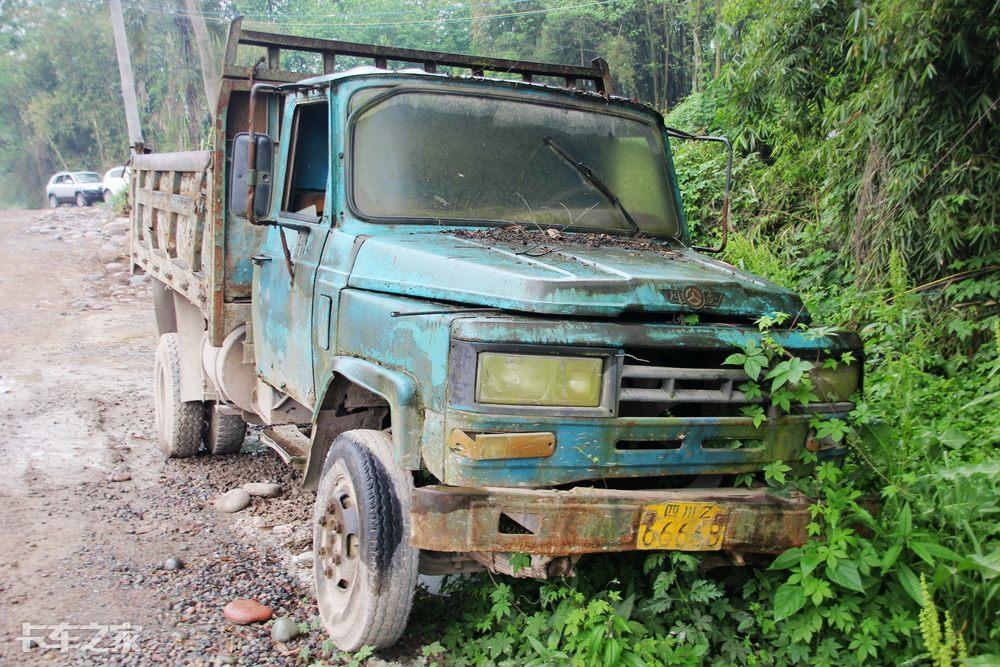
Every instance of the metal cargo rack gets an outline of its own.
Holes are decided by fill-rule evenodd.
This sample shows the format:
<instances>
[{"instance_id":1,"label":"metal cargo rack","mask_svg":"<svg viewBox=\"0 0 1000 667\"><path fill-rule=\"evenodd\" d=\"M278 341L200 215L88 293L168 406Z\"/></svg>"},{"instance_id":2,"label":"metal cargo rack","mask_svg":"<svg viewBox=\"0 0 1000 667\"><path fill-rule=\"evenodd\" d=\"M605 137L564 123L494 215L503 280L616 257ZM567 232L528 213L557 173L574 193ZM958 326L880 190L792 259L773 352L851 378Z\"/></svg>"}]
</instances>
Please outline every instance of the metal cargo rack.
<instances>
[{"instance_id":1,"label":"metal cargo rack","mask_svg":"<svg viewBox=\"0 0 1000 667\"><path fill-rule=\"evenodd\" d=\"M289 83L313 76L335 72L337 56L371 59L375 67L387 69L392 62L418 66L427 72L434 73L444 68L468 70L473 77L485 77L488 73L519 75L523 81L532 82L536 76L562 79L566 88L578 88L590 81L598 93L614 94L613 86L607 62L601 58L592 59L590 66L578 66L551 64L376 45L247 30L242 28L242 16L232 21L224 61L224 77L234 79L249 79L253 68L237 65L237 49L242 46L266 48L265 67L258 69L254 76L254 80ZM322 59L322 72L305 73L282 70L280 63L282 51L319 54Z\"/></svg>"}]
</instances>

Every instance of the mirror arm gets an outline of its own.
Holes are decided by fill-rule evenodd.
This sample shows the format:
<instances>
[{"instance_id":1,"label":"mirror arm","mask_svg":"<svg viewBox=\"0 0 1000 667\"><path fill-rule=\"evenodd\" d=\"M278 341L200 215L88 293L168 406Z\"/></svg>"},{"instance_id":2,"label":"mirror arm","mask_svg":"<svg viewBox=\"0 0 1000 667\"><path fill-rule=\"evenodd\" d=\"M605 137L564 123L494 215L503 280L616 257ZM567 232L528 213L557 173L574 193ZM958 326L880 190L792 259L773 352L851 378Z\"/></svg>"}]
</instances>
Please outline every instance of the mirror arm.
<instances>
[{"instance_id":1,"label":"mirror arm","mask_svg":"<svg viewBox=\"0 0 1000 667\"><path fill-rule=\"evenodd\" d=\"M733 148L731 142L724 136L695 135L668 127L666 131L668 136L686 140L718 142L724 144L727 150L726 161L725 181L720 226L721 224L721 238L718 247L691 246L693 250L715 254L721 253L727 248L730 207L731 185L732 177Z\"/></svg>"}]
</instances>

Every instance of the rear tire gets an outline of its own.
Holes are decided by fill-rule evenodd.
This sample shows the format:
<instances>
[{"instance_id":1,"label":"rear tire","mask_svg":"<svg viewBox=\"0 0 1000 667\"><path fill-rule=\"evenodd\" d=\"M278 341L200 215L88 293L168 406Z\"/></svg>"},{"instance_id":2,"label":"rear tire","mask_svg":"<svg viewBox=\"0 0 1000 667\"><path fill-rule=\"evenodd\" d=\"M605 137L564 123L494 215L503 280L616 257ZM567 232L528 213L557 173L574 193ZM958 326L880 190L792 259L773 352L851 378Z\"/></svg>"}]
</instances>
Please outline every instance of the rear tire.
<instances>
[{"instance_id":1,"label":"rear tire","mask_svg":"<svg viewBox=\"0 0 1000 667\"><path fill-rule=\"evenodd\" d=\"M227 408L222 407L217 404L209 404L207 410L205 432L205 444L212 455L225 455L238 453L241 449L245 438L247 424L241 415L227 412Z\"/></svg>"},{"instance_id":2,"label":"rear tire","mask_svg":"<svg viewBox=\"0 0 1000 667\"><path fill-rule=\"evenodd\" d=\"M180 458L194 456L200 447L203 424L205 413L202 401L193 401L185 402L181 400L180 344L178 333L168 333L160 337L155 357L154 370L154 403L158 440L161 450L170 458Z\"/></svg>"},{"instance_id":3,"label":"rear tire","mask_svg":"<svg viewBox=\"0 0 1000 667\"><path fill-rule=\"evenodd\" d=\"M366 645L379 649L394 644L405 630L412 603L417 577L418 552L409 542L412 477L393 463L389 438L383 431L355 430L343 433L334 442L326 458L318 489L314 517L314 564L319 612L325 629L340 651L355 651Z\"/></svg>"},{"instance_id":4,"label":"rear tire","mask_svg":"<svg viewBox=\"0 0 1000 667\"><path fill-rule=\"evenodd\" d=\"M48 195L48 201L50 208L58 208L59 202L55 195Z\"/></svg>"},{"instance_id":5,"label":"rear tire","mask_svg":"<svg viewBox=\"0 0 1000 667\"><path fill-rule=\"evenodd\" d=\"M84 207L88 206L87 199L85 195L81 193L77 193L75 198L76 206L79 207Z\"/></svg>"}]
</instances>

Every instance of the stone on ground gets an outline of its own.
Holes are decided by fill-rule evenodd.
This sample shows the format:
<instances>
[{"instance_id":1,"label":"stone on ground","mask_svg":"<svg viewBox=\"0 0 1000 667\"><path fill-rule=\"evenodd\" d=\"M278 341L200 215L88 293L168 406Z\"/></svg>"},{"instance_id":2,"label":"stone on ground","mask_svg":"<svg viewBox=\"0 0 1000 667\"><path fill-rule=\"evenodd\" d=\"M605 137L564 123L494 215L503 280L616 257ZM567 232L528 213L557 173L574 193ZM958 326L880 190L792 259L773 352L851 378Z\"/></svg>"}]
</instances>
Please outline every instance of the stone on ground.
<instances>
[{"instance_id":1,"label":"stone on ground","mask_svg":"<svg viewBox=\"0 0 1000 667\"><path fill-rule=\"evenodd\" d=\"M216 509L222 512L231 513L239 512L248 506L251 500L250 494L245 490L241 488L236 488L225 493L215 500L215 505Z\"/></svg>"},{"instance_id":2,"label":"stone on ground","mask_svg":"<svg viewBox=\"0 0 1000 667\"><path fill-rule=\"evenodd\" d=\"M227 604L223 610L224 617L237 624L244 625L265 621L271 618L273 612L270 608L252 599L236 599Z\"/></svg>"},{"instance_id":3,"label":"stone on ground","mask_svg":"<svg viewBox=\"0 0 1000 667\"><path fill-rule=\"evenodd\" d=\"M250 496L270 498L279 494L282 489L281 485L276 483L245 483L241 488L247 492Z\"/></svg>"},{"instance_id":4,"label":"stone on ground","mask_svg":"<svg viewBox=\"0 0 1000 667\"><path fill-rule=\"evenodd\" d=\"M271 628L271 637L274 641L283 643L287 642L299 635L299 626L295 621L287 617L283 617L275 620Z\"/></svg>"}]
</instances>

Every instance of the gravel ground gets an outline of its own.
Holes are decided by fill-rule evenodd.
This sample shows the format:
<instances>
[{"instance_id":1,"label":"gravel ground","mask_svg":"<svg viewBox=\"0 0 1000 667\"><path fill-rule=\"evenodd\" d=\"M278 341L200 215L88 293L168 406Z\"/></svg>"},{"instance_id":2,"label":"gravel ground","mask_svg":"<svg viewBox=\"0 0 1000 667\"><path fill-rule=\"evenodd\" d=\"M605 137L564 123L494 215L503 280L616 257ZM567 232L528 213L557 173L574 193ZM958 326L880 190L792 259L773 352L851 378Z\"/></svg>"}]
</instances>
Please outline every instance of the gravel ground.
<instances>
[{"instance_id":1,"label":"gravel ground","mask_svg":"<svg viewBox=\"0 0 1000 667\"><path fill-rule=\"evenodd\" d=\"M251 434L241 454L164 462L155 445L150 380L155 334L147 279L128 275L124 254L127 244L125 220L108 220L100 206L95 208L0 212L0 356L0 424L6 437L0 441L0 502L5 508L0 545L0 665L65 664L304 665L322 657L324 664L340 664L345 658L331 655L318 624L311 587L310 528L313 495L301 489L292 472ZM304 634L284 644L272 641L269 622L239 627L223 618L222 609L231 599L253 598L305 627ZM277 482L284 490L275 498L253 498L251 505L237 514L221 514L212 507L215 497L246 482ZM405 637L398 649L366 661L371 665L419 662L419 647L427 638ZM173 556L182 560L183 568L169 571L163 564ZM119 626L102 639L98 626ZM126 646L112 644L113 633L126 640ZM48 627L25 630L24 622ZM30 635L37 645L18 638Z\"/></svg>"}]
</instances>

